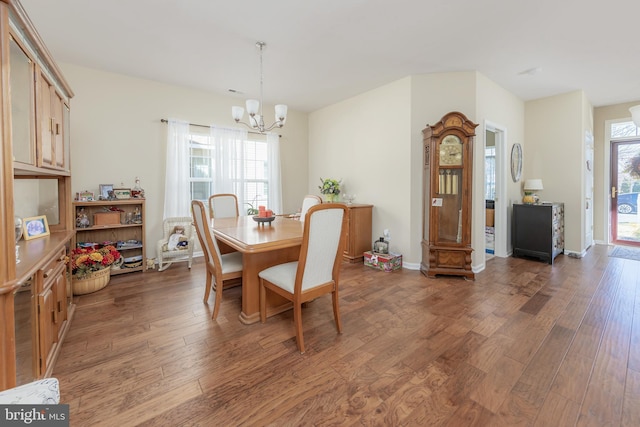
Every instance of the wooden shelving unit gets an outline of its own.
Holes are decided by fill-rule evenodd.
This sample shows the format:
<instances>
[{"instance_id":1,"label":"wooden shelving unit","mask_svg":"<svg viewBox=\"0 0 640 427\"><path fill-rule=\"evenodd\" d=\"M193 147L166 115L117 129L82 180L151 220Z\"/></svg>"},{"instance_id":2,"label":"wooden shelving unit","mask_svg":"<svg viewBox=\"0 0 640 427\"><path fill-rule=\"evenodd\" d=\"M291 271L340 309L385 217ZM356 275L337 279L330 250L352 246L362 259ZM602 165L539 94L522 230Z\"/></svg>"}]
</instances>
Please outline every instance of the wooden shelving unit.
<instances>
[{"instance_id":1,"label":"wooden shelving unit","mask_svg":"<svg viewBox=\"0 0 640 427\"><path fill-rule=\"evenodd\" d=\"M89 226L81 227L76 223L76 238L74 247L85 243L95 243L99 245L109 242L114 245L125 259L141 255L142 262L140 266L128 268L123 266L119 269L112 270L111 274L114 275L146 270L145 216L145 199L127 199L125 200L99 201L82 202L78 201L73 203L74 213L77 219L82 209L89 220ZM95 225L95 214L105 212L115 212L109 208L118 209L119 214L119 223ZM137 244L126 243L131 241L141 242Z\"/></svg>"}]
</instances>

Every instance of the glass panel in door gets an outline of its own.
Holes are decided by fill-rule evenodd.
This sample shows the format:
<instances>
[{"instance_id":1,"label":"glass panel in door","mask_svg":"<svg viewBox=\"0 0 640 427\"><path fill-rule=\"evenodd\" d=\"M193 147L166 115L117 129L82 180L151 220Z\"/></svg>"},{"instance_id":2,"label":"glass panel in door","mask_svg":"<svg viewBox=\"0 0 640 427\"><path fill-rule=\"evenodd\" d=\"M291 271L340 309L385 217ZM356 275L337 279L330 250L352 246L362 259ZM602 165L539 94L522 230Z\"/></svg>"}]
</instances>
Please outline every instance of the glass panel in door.
<instances>
[{"instance_id":1,"label":"glass panel in door","mask_svg":"<svg viewBox=\"0 0 640 427\"><path fill-rule=\"evenodd\" d=\"M12 37L10 40L10 79L11 101L11 123L13 147L13 157L15 161L26 164L35 165L35 152L33 116L33 93L32 89L33 79L33 64L27 55Z\"/></svg>"},{"instance_id":2,"label":"glass panel in door","mask_svg":"<svg viewBox=\"0 0 640 427\"><path fill-rule=\"evenodd\" d=\"M640 246L640 213L638 206L640 191L640 140L611 142L611 223L612 243L617 244Z\"/></svg>"}]
</instances>

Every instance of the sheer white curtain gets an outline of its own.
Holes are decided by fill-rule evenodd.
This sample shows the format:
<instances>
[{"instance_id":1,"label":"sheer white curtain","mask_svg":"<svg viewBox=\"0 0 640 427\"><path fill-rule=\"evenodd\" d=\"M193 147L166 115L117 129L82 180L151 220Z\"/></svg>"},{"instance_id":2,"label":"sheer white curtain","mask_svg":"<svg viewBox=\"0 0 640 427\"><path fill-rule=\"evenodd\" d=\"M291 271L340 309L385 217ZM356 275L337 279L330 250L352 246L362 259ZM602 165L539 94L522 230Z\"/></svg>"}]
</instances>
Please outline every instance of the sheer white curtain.
<instances>
[{"instance_id":1,"label":"sheer white curtain","mask_svg":"<svg viewBox=\"0 0 640 427\"><path fill-rule=\"evenodd\" d=\"M243 154L244 150L244 142L247 138L248 134L246 130L222 128L211 126L211 140L214 148L211 152L213 157L212 160L214 181L213 182L213 194L228 193L235 194L238 200L239 208L242 212L242 207L245 200L243 180L244 180Z\"/></svg>"},{"instance_id":2,"label":"sheer white curtain","mask_svg":"<svg viewBox=\"0 0 640 427\"><path fill-rule=\"evenodd\" d=\"M282 202L281 169L280 158L280 145L279 147L280 140L278 135L270 132L267 136L269 167L270 198L271 208L277 213L283 213Z\"/></svg>"},{"instance_id":3,"label":"sheer white curtain","mask_svg":"<svg viewBox=\"0 0 640 427\"><path fill-rule=\"evenodd\" d=\"M255 160L247 151L248 131L241 129L230 129L211 127L211 138L214 145L212 164L214 164L214 174L213 193L231 193L237 195L240 211L244 213L247 203L255 202L247 192L245 184L247 180L255 178L254 176L247 176L248 160ZM269 192L268 197L269 208L278 213L282 213L282 205L280 171L279 135L268 133L266 137L268 163L267 176Z\"/></svg>"},{"instance_id":4,"label":"sheer white curtain","mask_svg":"<svg viewBox=\"0 0 640 427\"><path fill-rule=\"evenodd\" d=\"M191 216L190 205L191 201L190 178L190 131L188 122L181 121L174 119L168 119L166 163L165 185L164 218L187 216Z\"/></svg>"}]
</instances>

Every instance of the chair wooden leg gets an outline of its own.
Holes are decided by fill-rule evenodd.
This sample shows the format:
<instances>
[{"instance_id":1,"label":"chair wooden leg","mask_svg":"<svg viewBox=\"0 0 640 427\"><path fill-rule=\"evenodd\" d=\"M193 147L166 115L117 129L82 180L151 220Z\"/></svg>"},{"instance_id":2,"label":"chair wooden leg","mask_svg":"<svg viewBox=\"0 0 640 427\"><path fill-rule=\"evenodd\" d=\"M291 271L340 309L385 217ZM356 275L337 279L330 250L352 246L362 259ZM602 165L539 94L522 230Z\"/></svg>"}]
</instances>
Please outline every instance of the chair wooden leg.
<instances>
[{"instance_id":1,"label":"chair wooden leg","mask_svg":"<svg viewBox=\"0 0 640 427\"><path fill-rule=\"evenodd\" d=\"M217 319L217 317L222 297L223 287L223 283L216 283L214 307L212 318L213 320Z\"/></svg>"},{"instance_id":2,"label":"chair wooden leg","mask_svg":"<svg viewBox=\"0 0 640 427\"><path fill-rule=\"evenodd\" d=\"M339 302L338 294L337 290L333 292L332 293L332 297L334 316L335 321L338 332L340 333L342 332L341 317L340 319Z\"/></svg>"},{"instance_id":3,"label":"chair wooden leg","mask_svg":"<svg viewBox=\"0 0 640 427\"><path fill-rule=\"evenodd\" d=\"M266 289L264 285L263 280L264 279L260 278L259 302L260 308L260 315L261 323L265 323L266 321Z\"/></svg>"},{"instance_id":4,"label":"chair wooden leg","mask_svg":"<svg viewBox=\"0 0 640 427\"><path fill-rule=\"evenodd\" d=\"M218 318L218 312L220 309L220 302L222 299L222 289L224 286L221 279L220 283L216 283L215 301L213 304L213 313L211 316L212 319L215 320Z\"/></svg>"},{"instance_id":5,"label":"chair wooden leg","mask_svg":"<svg viewBox=\"0 0 640 427\"><path fill-rule=\"evenodd\" d=\"M304 341L302 327L302 307L300 303L294 303L294 320L296 331L296 335L297 347L302 355L305 351Z\"/></svg>"},{"instance_id":6,"label":"chair wooden leg","mask_svg":"<svg viewBox=\"0 0 640 427\"><path fill-rule=\"evenodd\" d=\"M203 301L207 304L209 297L212 284L212 276L208 270L206 272L206 282L205 293Z\"/></svg>"}]
</instances>

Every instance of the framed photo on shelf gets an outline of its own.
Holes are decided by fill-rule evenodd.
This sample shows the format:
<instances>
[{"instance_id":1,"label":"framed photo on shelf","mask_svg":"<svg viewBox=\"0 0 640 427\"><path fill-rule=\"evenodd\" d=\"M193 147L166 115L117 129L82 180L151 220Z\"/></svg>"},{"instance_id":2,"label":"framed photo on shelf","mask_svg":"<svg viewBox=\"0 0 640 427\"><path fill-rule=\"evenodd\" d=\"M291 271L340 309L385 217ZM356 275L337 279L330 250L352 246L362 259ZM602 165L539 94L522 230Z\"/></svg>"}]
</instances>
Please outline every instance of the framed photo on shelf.
<instances>
[{"instance_id":1,"label":"framed photo on shelf","mask_svg":"<svg viewBox=\"0 0 640 427\"><path fill-rule=\"evenodd\" d=\"M115 198L120 200L125 199L130 199L131 197L131 189L127 188L114 188L113 191Z\"/></svg>"},{"instance_id":2,"label":"framed photo on shelf","mask_svg":"<svg viewBox=\"0 0 640 427\"><path fill-rule=\"evenodd\" d=\"M77 193L76 197L78 201L94 201L95 197L93 192L86 191L82 191Z\"/></svg>"},{"instance_id":3,"label":"framed photo on shelf","mask_svg":"<svg viewBox=\"0 0 640 427\"><path fill-rule=\"evenodd\" d=\"M23 223L24 239L27 240L43 237L49 236L50 232L46 216L43 215L34 217L24 218Z\"/></svg>"},{"instance_id":4,"label":"framed photo on shelf","mask_svg":"<svg viewBox=\"0 0 640 427\"><path fill-rule=\"evenodd\" d=\"M113 184L100 184L99 187L100 197L106 200L110 199L109 198L109 192L113 192Z\"/></svg>"}]
</instances>

